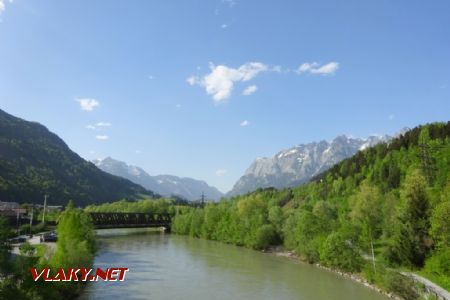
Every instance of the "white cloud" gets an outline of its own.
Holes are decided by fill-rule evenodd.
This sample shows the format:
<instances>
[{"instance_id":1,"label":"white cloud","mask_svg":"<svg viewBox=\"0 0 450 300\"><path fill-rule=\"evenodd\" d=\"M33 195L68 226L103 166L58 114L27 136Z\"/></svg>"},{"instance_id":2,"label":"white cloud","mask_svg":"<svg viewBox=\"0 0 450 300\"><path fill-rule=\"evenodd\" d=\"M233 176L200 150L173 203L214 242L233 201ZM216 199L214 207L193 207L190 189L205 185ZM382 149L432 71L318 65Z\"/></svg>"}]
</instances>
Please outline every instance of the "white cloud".
<instances>
[{"instance_id":1,"label":"white cloud","mask_svg":"<svg viewBox=\"0 0 450 300\"><path fill-rule=\"evenodd\" d=\"M224 23L224 24L221 25L221 28L224 29L228 28L229 26L229 25Z\"/></svg>"},{"instance_id":2,"label":"white cloud","mask_svg":"<svg viewBox=\"0 0 450 300\"><path fill-rule=\"evenodd\" d=\"M93 125L91 124L86 125L85 127L86 129L95 130L99 130L103 127L109 127L113 125L109 122L97 122L97 123Z\"/></svg>"},{"instance_id":3,"label":"white cloud","mask_svg":"<svg viewBox=\"0 0 450 300\"><path fill-rule=\"evenodd\" d=\"M190 76L190 77L186 79L187 83L192 86L192 85L199 84L200 84L200 82L198 78L199 77L194 76Z\"/></svg>"},{"instance_id":4,"label":"white cloud","mask_svg":"<svg viewBox=\"0 0 450 300\"><path fill-rule=\"evenodd\" d=\"M96 139L101 140L108 140L109 138L109 136L105 135L98 135L97 134Z\"/></svg>"},{"instance_id":5,"label":"white cloud","mask_svg":"<svg viewBox=\"0 0 450 300\"><path fill-rule=\"evenodd\" d=\"M315 62L310 63L306 62L306 63L301 64L297 70L297 73L306 73L324 75L333 75L337 71L339 67L339 63L337 62L330 62L321 66L319 63Z\"/></svg>"},{"instance_id":6,"label":"white cloud","mask_svg":"<svg viewBox=\"0 0 450 300\"><path fill-rule=\"evenodd\" d=\"M228 4L231 9L236 3L236 1L234 0L222 0L223 3Z\"/></svg>"},{"instance_id":7,"label":"white cloud","mask_svg":"<svg viewBox=\"0 0 450 300\"><path fill-rule=\"evenodd\" d=\"M112 124L108 122L99 122L95 124L95 126L100 127L108 127L112 126Z\"/></svg>"},{"instance_id":8,"label":"white cloud","mask_svg":"<svg viewBox=\"0 0 450 300\"><path fill-rule=\"evenodd\" d=\"M268 68L265 64L258 62L250 62L242 65L236 69L223 65L216 66L210 62L210 68L211 72L200 79L199 77L193 76L187 78L187 82L191 85L199 85L205 88L207 94L212 96L214 101L218 103L225 100L230 97L235 83L238 82L245 82L251 80L260 73L268 70Z\"/></svg>"},{"instance_id":9,"label":"white cloud","mask_svg":"<svg viewBox=\"0 0 450 300\"><path fill-rule=\"evenodd\" d=\"M7 1L9 3L13 3L13 0L0 0L0 14L4 11L6 7L6 6Z\"/></svg>"},{"instance_id":10,"label":"white cloud","mask_svg":"<svg viewBox=\"0 0 450 300\"><path fill-rule=\"evenodd\" d=\"M227 170L223 169L220 169L216 170L215 174L220 177L225 175L227 172Z\"/></svg>"},{"instance_id":11,"label":"white cloud","mask_svg":"<svg viewBox=\"0 0 450 300\"><path fill-rule=\"evenodd\" d=\"M314 62L312 63L304 63L299 66L298 71L300 73L306 72L311 70L312 69L316 67L318 67L318 63Z\"/></svg>"},{"instance_id":12,"label":"white cloud","mask_svg":"<svg viewBox=\"0 0 450 300\"><path fill-rule=\"evenodd\" d=\"M75 100L80 103L80 108L85 111L92 111L94 108L99 106L101 104L96 99L88 98L76 98Z\"/></svg>"},{"instance_id":13,"label":"white cloud","mask_svg":"<svg viewBox=\"0 0 450 300\"><path fill-rule=\"evenodd\" d=\"M247 96L252 94L256 92L258 88L257 87L256 85L250 85L252 86L248 86L242 93L242 95L243 95Z\"/></svg>"},{"instance_id":14,"label":"white cloud","mask_svg":"<svg viewBox=\"0 0 450 300\"><path fill-rule=\"evenodd\" d=\"M244 127L249 125L251 123L247 120L245 120L241 122L240 125L240 126Z\"/></svg>"}]
</instances>

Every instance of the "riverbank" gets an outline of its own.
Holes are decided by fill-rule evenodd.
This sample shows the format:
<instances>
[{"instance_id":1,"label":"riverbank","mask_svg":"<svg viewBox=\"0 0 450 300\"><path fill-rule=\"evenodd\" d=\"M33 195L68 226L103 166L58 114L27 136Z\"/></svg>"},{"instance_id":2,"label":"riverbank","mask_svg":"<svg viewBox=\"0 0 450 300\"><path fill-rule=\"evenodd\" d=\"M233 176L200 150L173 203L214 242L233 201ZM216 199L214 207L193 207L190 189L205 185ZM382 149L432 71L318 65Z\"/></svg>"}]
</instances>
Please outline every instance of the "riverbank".
<instances>
[{"instance_id":1,"label":"riverbank","mask_svg":"<svg viewBox=\"0 0 450 300\"><path fill-rule=\"evenodd\" d=\"M388 300L388 298L355 282L318 268L314 266L276 257L248 248L220 242L180 235L154 233L142 234L132 229L127 229L128 235L122 230L104 230L99 233L99 251L93 267L102 267L120 264L131 269L123 283L97 282L88 286L87 290L83 292L82 300L117 298L124 299L131 298L172 299L196 300L201 299L213 299L224 300L230 299L263 300L282 299L286 300L305 299L316 300L341 299Z\"/></svg>"},{"instance_id":2,"label":"riverbank","mask_svg":"<svg viewBox=\"0 0 450 300\"><path fill-rule=\"evenodd\" d=\"M313 264L320 269L326 270L347 278L353 281L360 283L366 287L376 291L379 293L392 299L400 300L403 299L394 294L384 290L378 287L371 283L361 276L357 274L348 273L339 270L326 267L318 263ZM281 246L274 246L267 249L262 251L262 252L271 254L276 256L290 258L288 259L296 260L300 261L304 263L307 263L298 256L294 251L290 251L286 250Z\"/></svg>"}]
</instances>

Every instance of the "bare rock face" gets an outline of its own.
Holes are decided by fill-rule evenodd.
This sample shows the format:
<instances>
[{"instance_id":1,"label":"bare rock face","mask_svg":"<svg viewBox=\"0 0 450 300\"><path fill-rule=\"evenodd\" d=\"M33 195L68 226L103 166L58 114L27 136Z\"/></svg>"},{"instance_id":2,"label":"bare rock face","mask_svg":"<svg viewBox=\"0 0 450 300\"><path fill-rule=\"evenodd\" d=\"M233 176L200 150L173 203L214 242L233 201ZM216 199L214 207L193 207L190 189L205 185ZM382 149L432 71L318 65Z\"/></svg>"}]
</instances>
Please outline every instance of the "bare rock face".
<instances>
[{"instance_id":1,"label":"bare rock face","mask_svg":"<svg viewBox=\"0 0 450 300\"><path fill-rule=\"evenodd\" d=\"M241 178L237 181L232 189L226 196L233 196L253 191L259 188L273 187L278 188L292 187L306 182L315 176L327 170L340 161L353 155L358 151L376 145L377 143L390 141L391 137L386 135L382 136L371 136L365 139L349 137L350 136L342 135L337 137L330 142L326 141L315 142L299 145L279 152L272 157L257 158L249 167Z\"/></svg>"}]
</instances>

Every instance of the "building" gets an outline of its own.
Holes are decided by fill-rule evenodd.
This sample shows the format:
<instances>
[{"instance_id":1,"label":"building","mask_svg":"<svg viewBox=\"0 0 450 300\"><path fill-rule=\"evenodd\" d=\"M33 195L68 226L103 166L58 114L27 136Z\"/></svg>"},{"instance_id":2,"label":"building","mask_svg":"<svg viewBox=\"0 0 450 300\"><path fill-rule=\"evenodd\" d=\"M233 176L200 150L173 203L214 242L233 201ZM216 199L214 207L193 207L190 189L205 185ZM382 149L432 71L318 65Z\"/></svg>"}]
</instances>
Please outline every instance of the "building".
<instances>
[{"instance_id":1,"label":"building","mask_svg":"<svg viewBox=\"0 0 450 300\"><path fill-rule=\"evenodd\" d=\"M0 201L0 216L10 217L17 216L17 215L22 216L26 214L27 213L26 209L20 207L19 203L15 202L6 202Z\"/></svg>"}]
</instances>

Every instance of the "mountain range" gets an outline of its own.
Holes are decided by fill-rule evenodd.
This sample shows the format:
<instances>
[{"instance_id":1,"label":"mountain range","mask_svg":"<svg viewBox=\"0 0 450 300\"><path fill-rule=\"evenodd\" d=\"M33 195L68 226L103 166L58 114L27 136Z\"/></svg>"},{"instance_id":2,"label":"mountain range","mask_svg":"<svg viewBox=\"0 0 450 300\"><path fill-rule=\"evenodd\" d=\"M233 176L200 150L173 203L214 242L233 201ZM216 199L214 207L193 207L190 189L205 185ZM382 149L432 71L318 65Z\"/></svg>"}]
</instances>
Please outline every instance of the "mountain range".
<instances>
[{"instance_id":1,"label":"mountain range","mask_svg":"<svg viewBox=\"0 0 450 300\"><path fill-rule=\"evenodd\" d=\"M190 178L182 178L171 175L163 175L151 176L141 168L110 158L88 162L74 152L55 134L39 123L26 121L0 110L0 201L40 203L45 193L51 196L50 204L65 204L70 198L78 205L107 202L125 198L134 199L144 195L155 197L159 195L168 196L180 196L189 200L198 200L204 192L207 199L217 200L224 196L220 191L203 181ZM350 157L359 151L381 142L388 142L393 138L387 135L369 137L364 139L341 135L330 141L322 141L299 145L279 152L272 157L257 158L225 196L228 197L246 193L261 188L272 187L279 188L292 187L306 182L346 158Z\"/></svg>"},{"instance_id":2,"label":"mountain range","mask_svg":"<svg viewBox=\"0 0 450 300\"><path fill-rule=\"evenodd\" d=\"M82 206L87 204L107 202L123 199L136 199L143 195L150 197L155 197L154 193L128 180L107 173L97 168L94 164L83 159L69 148L64 141L41 124L20 119L0 110L0 201L7 201L37 203L42 203L45 194L49 194L48 205L65 205L69 200L73 200L75 205Z\"/></svg>"},{"instance_id":3,"label":"mountain range","mask_svg":"<svg viewBox=\"0 0 450 300\"><path fill-rule=\"evenodd\" d=\"M200 199L203 192L207 199L219 200L223 195L217 188L210 186L204 181L188 178L183 178L171 175L162 175L152 176L150 175L140 167L129 165L124 162L108 157L102 160L94 160L93 163L102 170L111 174L125 178L163 196L180 196L188 200L194 201Z\"/></svg>"},{"instance_id":4,"label":"mountain range","mask_svg":"<svg viewBox=\"0 0 450 300\"><path fill-rule=\"evenodd\" d=\"M346 135L342 135L335 138L331 141L322 141L299 145L279 152L272 157L257 158L248 168L243 176L236 182L231 191L227 192L227 197L238 195L253 191L259 188L273 187L278 188L292 187L306 182L315 176L327 170L344 159L350 157L359 151L377 144L377 143L389 141L392 137L387 135L383 135L371 136L367 138L356 138ZM404 128L402 132L408 129Z\"/></svg>"}]
</instances>

